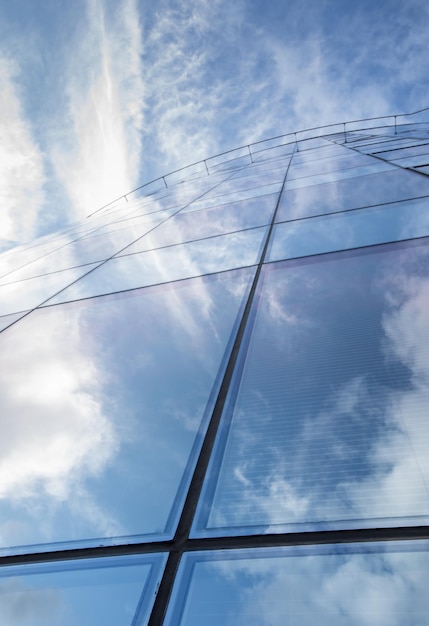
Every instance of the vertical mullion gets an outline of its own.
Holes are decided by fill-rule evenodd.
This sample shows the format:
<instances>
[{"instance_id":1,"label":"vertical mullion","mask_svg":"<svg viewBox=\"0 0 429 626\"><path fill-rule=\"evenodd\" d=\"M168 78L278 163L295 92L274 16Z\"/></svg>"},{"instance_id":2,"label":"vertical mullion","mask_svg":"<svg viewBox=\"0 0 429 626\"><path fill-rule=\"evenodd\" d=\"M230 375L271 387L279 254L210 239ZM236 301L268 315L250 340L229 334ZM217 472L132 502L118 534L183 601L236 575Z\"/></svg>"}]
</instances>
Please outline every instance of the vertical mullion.
<instances>
[{"instance_id":1,"label":"vertical mullion","mask_svg":"<svg viewBox=\"0 0 429 626\"><path fill-rule=\"evenodd\" d=\"M221 419L224 407L237 361L250 312L254 299L260 276L270 243L275 222L290 166L296 148L295 146L286 169L285 174L256 271L234 342L212 414L196 465L192 477L174 538L148 624L148 626L160 626L163 622L182 555L184 551L184 547L189 537L197 506Z\"/></svg>"}]
</instances>

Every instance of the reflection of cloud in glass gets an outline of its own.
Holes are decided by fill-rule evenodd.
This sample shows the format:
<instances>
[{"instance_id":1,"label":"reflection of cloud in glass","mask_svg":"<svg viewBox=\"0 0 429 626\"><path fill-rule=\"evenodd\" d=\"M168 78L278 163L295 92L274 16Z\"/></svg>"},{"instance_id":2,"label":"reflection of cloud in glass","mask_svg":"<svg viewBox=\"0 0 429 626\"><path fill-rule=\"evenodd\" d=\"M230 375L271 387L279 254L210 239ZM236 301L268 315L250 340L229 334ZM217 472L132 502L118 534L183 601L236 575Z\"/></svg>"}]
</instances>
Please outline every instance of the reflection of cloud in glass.
<instances>
[{"instance_id":1,"label":"reflection of cloud in glass","mask_svg":"<svg viewBox=\"0 0 429 626\"><path fill-rule=\"evenodd\" d=\"M287 189L283 192L277 217L278 221L328 213L343 210L374 205L428 195L429 191L429 180L423 176L418 177L412 173L395 167L395 171L382 172L375 175L370 174L350 179L321 183L295 189Z\"/></svg>"},{"instance_id":2,"label":"reflection of cloud in glass","mask_svg":"<svg viewBox=\"0 0 429 626\"><path fill-rule=\"evenodd\" d=\"M388 554L384 555L350 555L328 559L322 557L320 565L315 557L310 557L309 562L301 556L302 564L296 559L283 573L281 565L275 563L271 575L267 572L257 579L254 572L250 589L244 590L240 599L241 610L236 623L243 626L258 615L261 621L252 623L263 625L268 616L271 626L283 626L285 619L291 618L304 625L322 624L328 626L345 623L354 626L397 626L407 623L415 623L411 620L427 619L429 607L426 598L424 576L416 580L416 568L422 575L427 566L427 555L414 554L405 556Z\"/></svg>"},{"instance_id":3,"label":"reflection of cloud in glass","mask_svg":"<svg viewBox=\"0 0 429 626\"><path fill-rule=\"evenodd\" d=\"M406 238L415 238L425 236L429 233L428 198L412 200L352 211L277 224L274 230L274 235L269 256L271 261L330 252L350 248L367 246L396 241Z\"/></svg>"},{"instance_id":4,"label":"reflection of cloud in glass","mask_svg":"<svg viewBox=\"0 0 429 626\"><path fill-rule=\"evenodd\" d=\"M394 272L386 268L380 287L384 284L386 301L391 305L386 308L382 322L384 333L384 349L388 362L399 362L410 371L410 379L406 389L392 392L386 418L389 427L381 438L374 442L371 451L375 465L385 467L383 472L378 471L362 484L351 484L346 487L358 502L358 492L363 489L378 495L374 500L374 515L377 516L377 508L385 501L389 501L389 507L397 515L406 516L411 511L427 514L429 494L429 462L427 452L427 408L429 404L429 281L425 276L428 257L424 250L420 250L420 254L414 259L402 254ZM410 482L410 477L416 473L416 478Z\"/></svg>"},{"instance_id":5,"label":"reflection of cloud in glass","mask_svg":"<svg viewBox=\"0 0 429 626\"><path fill-rule=\"evenodd\" d=\"M342 254L325 257L323 261L307 260L268 267L236 399L231 398L232 427L222 435L228 439L218 478L213 474L206 486L205 498L214 498L210 514L200 519L199 527L227 533L250 532L255 529L275 532L286 528L354 527L377 523L383 525L407 525L413 519L424 523L429 513L429 466L426 453L429 435L426 417L429 397L428 382L429 375L427 254L425 247L417 245L407 248L380 248L357 255Z\"/></svg>"},{"instance_id":6,"label":"reflection of cloud in glass","mask_svg":"<svg viewBox=\"0 0 429 626\"><path fill-rule=\"evenodd\" d=\"M402 626L406 624L426 624L429 613L429 602L426 590L426 573L428 562L427 544L415 550L408 545L395 544L384 546L375 543L368 551L338 546L308 549L304 548L233 552L222 556L213 554L187 556L182 569L193 579L186 592L183 614L178 613L182 596L178 593L167 619L168 626L197 626L203 622L208 626L222 623L228 626L283 626L287 624L334 626Z\"/></svg>"},{"instance_id":7,"label":"reflection of cloud in glass","mask_svg":"<svg viewBox=\"0 0 429 626\"><path fill-rule=\"evenodd\" d=\"M49 307L35 311L2 334L3 349L0 358L4 375L1 382L3 439L0 445L0 537L3 545L36 543L168 532L174 516L195 455L196 437L206 428L203 420L212 406L211 394L232 333L239 308L254 270L241 270L111 297L93 299L70 305Z\"/></svg>"},{"instance_id":8,"label":"reflection of cloud in glass","mask_svg":"<svg viewBox=\"0 0 429 626\"><path fill-rule=\"evenodd\" d=\"M125 250L126 254L153 249L160 247L223 234L247 228L260 226L268 224L275 207L277 197L275 193L267 196L241 202L236 202L203 210L181 213L172 218ZM192 203L189 208L192 209Z\"/></svg>"},{"instance_id":9,"label":"reflection of cloud in glass","mask_svg":"<svg viewBox=\"0 0 429 626\"><path fill-rule=\"evenodd\" d=\"M79 487L83 475L98 475L116 452L117 445L115 429L103 413L101 402L101 390L102 380L90 352L90 339L84 338L81 315L70 316L66 310L57 310L55 315L38 316L36 325L23 321L2 335L3 350L0 355L3 376L0 384L2 400L2 442L0 446L0 498L8 502L37 510L47 498L50 503L67 501ZM25 516L18 524L18 531L2 516L1 532L3 544L15 541L20 536L20 527L25 525ZM80 504L82 516L97 517L96 524L102 532L111 529L108 519L96 513L96 507L87 507L83 496ZM49 520L43 517L42 528L49 527Z\"/></svg>"},{"instance_id":10,"label":"reflection of cloud in glass","mask_svg":"<svg viewBox=\"0 0 429 626\"><path fill-rule=\"evenodd\" d=\"M240 232L226 234L207 239L119 257L112 259L52 299L49 304L131 289L193 277L253 265L258 261L267 228L263 227Z\"/></svg>"},{"instance_id":11,"label":"reflection of cloud in glass","mask_svg":"<svg viewBox=\"0 0 429 626\"><path fill-rule=\"evenodd\" d=\"M39 319L38 332L35 336L31 325L23 323L19 326L19 342L14 340L13 330L3 340L4 349L13 346L13 350L1 354L3 376L1 382L3 432L7 432L0 445L2 461L0 484L1 497L23 498L41 489L59 498L66 497L71 471L78 466L85 466L91 473L99 470L112 453L114 436L111 426L102 414L100 402L100 384L99 375L88 352L88 341L84 342L79 317L72 318L64 312L57 311L57 315Z\"/></svg>"},{"instance_id":12,"label":"reflection of cloud in glass","mask_svg":"<svg viewBox=\"0 0 429 626\"><path fill-rule=\"evenodd\" d=\"M104 626L128 626L133 623L143 624L152 605L152 601L164 562L163 555L140 556L105 558L101 561L84 559L42 564L37 564L3 567L0 573L0 607L1 623L8 626L92 626L100 624Z\"/></svg>"},{"instance_id":13,"label":"reflection of cloud in glass","mask_svg":"<svg viewBox=\"0 0 429 626\"><path fill-rule=\"evenodd\" d=\"M12 626L33 626L37 624L56 625L60 623L64 623L65 615L60 591L54 588L36 589L27 586L22 579L16 578L11 578L4 581L0 581L0 612L2 621L5 625Z\"/></svg>"},{"instance_id":14,"label":"reflection of cloud in glass","mask_svg":"<svg viewBox=\"0 0 429 626\"><path fill-rule=\"evenodd\" d=\"M58 272L18 281L7 284L0 285L0 315L6 315L35 308L91 269L90 265L79 268L69 269Z\"/></svg>"}]
</instances>

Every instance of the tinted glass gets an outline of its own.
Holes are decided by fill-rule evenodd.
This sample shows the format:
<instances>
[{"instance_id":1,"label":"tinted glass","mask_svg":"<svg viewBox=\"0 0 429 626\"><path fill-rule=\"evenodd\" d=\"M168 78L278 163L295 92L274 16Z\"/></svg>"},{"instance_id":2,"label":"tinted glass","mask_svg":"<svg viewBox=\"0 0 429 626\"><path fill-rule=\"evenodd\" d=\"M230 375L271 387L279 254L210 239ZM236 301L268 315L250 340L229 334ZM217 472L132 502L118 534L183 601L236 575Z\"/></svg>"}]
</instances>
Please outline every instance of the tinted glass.
<instances>
[{"instance_id":1,"label":"tinted glass","mask_svg":"<svg viewBox=\"0 0 429 626\"><path fill-rule=\"evenodd\" d=\"M369 206L429 195L429 180L423 176L419 176L414 173L395 168L395 170L368 176L359 177L348 180L341 180L331 183L316 185L305 188L286 190L282 193L277 221L282 221L312 215L324 214L352 208Z\"/></svg>"},{"instance_id":2,"label":"tinted glass","mask_svg":"<svg viewBox=\"0 0 429 626\"><path fill-rule=\"evenodd\" d=\"M420 166L417 166L416 168L419 172L426 173L424 174L429 175L429 165L424 165Z\"/></svg>"},{"instance_id":3,"label":"tinted glass","mask_svg":"<svg viewBox=\"0 0 429 626\"><path fill-rule=\"evenodd\" d=\"M239 310L252 274L250 269L133 292L127 297L96 298L74 305L59 305L35 311L0 334L2 418L0 492L1 546L25 546L22 551L33 551L32 544L74 541L102 544L107 542L132 543L147 535L171 534L207 420L210 414Z\"/></svg>"},{"instance_id":4,"label":"tinted glass","mask_svg":"<svg viewBox=\"0 0 429 626\"><path fill-rule=\"evenodd\" d=\"M228 193L221 193L221 188L219 188L219 193L207 195L201 199L194 202L187 207L187 210L193 210L207 208L211 208L223 204L235 202L280 192L281 182L261 185L257 187L249 189L235 191L231 191Z\"/></svg>"},{"instance_id":5,"label":"tinted glass","mask_svg":"<svg viewBox=\"0 0 429 626\"><path fill-rule=\"evenodd\" d=\"M51 242L40 245L28 247L19 247L11 250L4 254L0 255L0 274L2 277L17 269L22 267L29 263L41 258L64 245L62 238L58 238L55 242Z\"/></svg>"},{"instance_id":6,"label":"tinted glass","mask_svg":"<svg viewBox=\"0 0 429 626\"><path fill-rule=\"evenodd\" d=\"M5 626L146 625L154 598L158 609L172 594L166 624L280 626L287 624L414 626L429 624L426 577L429 542L418 540L429 526L429 252L427 131L407 117L405 125L382 127L386 120L342 125L304 131L247 146L169 174L93 212L89 219L0 254L0 624ZM375 536L386 538L414 537L413 543L373 543ZM271 237L263 267L257 266L269 232ZM328 540L357 542L352 545L325 545ZM268 227L279 204L274 229ZM284 548L297 542L310 547Z\"/></svg>"},{"instance_id":7,"label":"tinted glass","mask_svg":"<svg viewBox=\"0 0 429 626\"><path fill-rule=\"evenodd\" d=\"M47 275L0 285L0 315L5 315L37 307L90 270L94 265L88 265L77 268L51 273Z\"/></svg>"},{"instance_id":8,"label":"tinted glass","mask_svg":"<svg viewBox=\"0 0 429 626\"><path fill-rule=\"evenodd\" d=\"M272 244L267 258L272 261L328 252L350 248L390 242L404 239L429 235L429 198L412 201L385 205L373 208L354 210L338 214L312 218L278 224L274 227Z\"/></svg>"},{"instance_id":9,"label":"tinted glass","mask_svg":"<svg viewBox=\"0 0 429 626\"><path fill-rule=\"evenodd\" d=\"M278 195L274 195L224 205L210 209L181 213L173 217L145 236L141 238L134 244L126 248L122 254L126 254L189 241L268 224L272 217Z\"/></svg>"},{"instance_id":10,"label":"tinted glass","mask_svg":"<svg viewBox=\"0 0 429 626\"><path fill-rule=\"evenodd\" d=\"M76 283L51 300L50 303L61 302L124 290L137 288L143 286L189 278L195 276L251 265L258 261L262 245L266 232L266 228L259 228L180 245L114 258L86 276L82 281Z\"/></svg>"},{"instance_id":11,"label":"tinted glass","mask_svg":"<svg viewBox=\"0 0 429 626\"><path fill-rule=\"evenodd\" d=\"M429 428L427 413L429 358L429 260L428 247L417 240L416 245L368 249L363 253L327 255L316 260L267 265L254 314L253 328L242 354L218 439L216 456L212 463L196 527L200 533L231 534L299 528L340 528L385 525L427 524L429 520L429 464L428 460Z\"/></svg>"},{"instance_id":12,"label":"tinted glass","mask_svg":"<svg viewBox=\"0 0 429 626\"><path fill-rule=\"evenodd\" d=\"M12 314L10 315L0 316L0 332L16 321L18 319L25 313L21 312L19 313Z\"/></svg>"},{"instance_id":13,"label":"tinted glass","mask_svg":"<svg viewBox=\"0 0 429 626\"><path fill-rule=\"evenodd\" d=\"M429 144L426 143L422 145L415 145L411 147L401 148L397 148L393 150L386 150L377 152L376 154L385 159L392 160L429 153Z\"/></svg>"},{"instance_id":14,"label":"tinted glass","mask_svg":"<svg viewBox=\"0 0 429 626\"><path fill-rule=\"evenodd\" d=\"M294 549L252 550L187 555L180 567L180 584L174 594L166 622L166 626L219 626L315 626L390 626L423 625L429 623L429 598L426 587L429 568L429 547L427 542L411 544L397 542L363 547L338 545L322 547Z\"/></svg>"},{"instance_id":15,"label":"tinted glass","mask_svg":"<svg viewBox=\"0 0 429 626\"><path fill-rule=\"evenodd\" d=\"M298 177L293 179L288 176L286 179L285 190L294 189L311 186L320 185L324 183L328 183L345 179L353 179L356 177L361 177L379 172L382 172L394 169L396 167L389 163L381 161L375 161L373 164L354 167L318 174L310 174L307 176Z\"/></svg>"},{"instance_id":16,"label":"tinted glass","mask_svg":"<svg viewBox=\"0 0 429 626\"><path fill-rule=\"evenodd\" d=\"M332 158L323 158L315 160L306 160L301 158L298 152L292 159L291 165L288 172L287 179L288 180L330 172L345 170L362 166L374 164L374 160L369 156L363 155L347 150L346 154Z\"/></svg>"},{"instance_id":17,"label":"tinted glass","mask_svg":"<svg viewBox=\"0 0 429 626\"><path fill-rule=\"evenodd\" d=\"M125 557L114 559L84 560L50 564L12 567L3 567L0 572L0 611L3 624L13 626L93 626L98 623L107 626L128 626L144 623L152 606L155 590L160 577L165 559L162 555L152 555L148 557Z\"/></svg>"}]
</instances>

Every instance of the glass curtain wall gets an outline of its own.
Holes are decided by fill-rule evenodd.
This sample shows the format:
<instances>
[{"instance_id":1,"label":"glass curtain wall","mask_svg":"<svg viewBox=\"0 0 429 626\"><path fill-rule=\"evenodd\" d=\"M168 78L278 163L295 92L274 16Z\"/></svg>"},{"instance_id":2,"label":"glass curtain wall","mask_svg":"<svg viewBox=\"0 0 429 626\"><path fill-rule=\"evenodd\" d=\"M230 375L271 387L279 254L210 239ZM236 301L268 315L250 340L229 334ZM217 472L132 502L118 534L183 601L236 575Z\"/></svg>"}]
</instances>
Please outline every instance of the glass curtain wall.
<instances>
[{"instance_id":1,"label":"glass curtain wall","mask_svg":"<svg viewBox=\"0 0 429 626\"><path fill-rule=\"evenodd\" d=\"M370 123L270 140L210 159L165 177L93 213L84 222L0 254L1 435L0 440L0 614L8 625L198 626L203 625L300 626L308 624L404 625L429 623L429 603L426 587L429 559L429 124L395 120L394 124L373 128Z\"/></svg>"}]
</instances>

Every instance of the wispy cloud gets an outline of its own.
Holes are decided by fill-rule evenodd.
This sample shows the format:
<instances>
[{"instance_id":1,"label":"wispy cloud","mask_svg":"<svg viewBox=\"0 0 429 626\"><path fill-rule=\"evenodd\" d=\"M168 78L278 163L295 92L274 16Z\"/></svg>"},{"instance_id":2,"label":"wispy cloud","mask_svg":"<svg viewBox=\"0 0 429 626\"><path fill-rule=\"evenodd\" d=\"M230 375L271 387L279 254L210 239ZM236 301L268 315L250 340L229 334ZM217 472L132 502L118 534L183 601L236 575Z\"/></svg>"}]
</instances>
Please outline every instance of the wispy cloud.
<instances>
[{"instance_id":1,"label":"wispy cloud","mask_svg":"<svg viewBox=\"0 0 429 626\"><path fill-rule=\"evenodd\" d=\"M424 106L426 97L421 88L426 74L424 51L428 44L428 33L416 18L421 2L412 2L409 11L397 5L394 13L377 10L339 7L334 3L320 3L304 13L299 2L288 2L287 10L276 5L262 13L245 2L228 3L221 0L210 5L204 1L191 4L179 0L175 2L162 2L146 30L145 61L145 78L147 86L147 123L144 137L151 152L144 157L146 167L155 169L157 174L236 146L281 133L340 121L390 113ZM340 28L331 29L334 17Z\"/></svg>"},{"instance_id":2,"label":"wispy cloud","mask_svg":"<svg viewBox=\"0 0 429 626\"><path fill-rule=\"evenodd\" d=\"M42 206L44 196L43 191L44 177L43 156L32 135L31 125L24 112L17 81L19 70L17 64L5 57L0 56L0 90L2 94L0 102L0 133L1 137L0 152L0 251L13 245L30 239L35 233L38 216Z\"/></svg>"},{"instance_id":3,"label":"wispy cloud","mask_svg":"<svg viewBox=\"0 0 429 626\"><path fill-rule=\"evenodd\" d=\"M54 146L51 153L53 166L71 199L75 218L83 217L95 209L129 190L135 185L138 172L141 146L140 132L143 124L143 94L144 90L141 59L142 39L136 0L126 0L113 10L108 11L103 0L88 0L81 36L67 70L67 86L70 128L65 142Z\"/></svg>"},{"instance_id":4,"label":"wispy cloud","mask_svg":"<svg viewBox=\"0 0 429 626\"><path fill-rule=\"evenodd\" d=\"M25 17L29 38L8 23L9 13L5 11L2 48L10 55L0 61L2 130L0 194L3 200L2 238L13 242L31 238L38 228L42 233L70 218L79 218L155 176L238 145L309 126L424 106L426 102L425 53L429 40L424 17L428 10L420 0L410 0L405 8L395 1L393 10L354 7L325 2L303 13L300 2L276 3L262 11L251 3L203 0L190 4L183 0L161 0L155 7L141 6L134 0L80 0L79 7L68 8L66 12L44 9L43 21ZM47 38L47 22L57 35ZM331 29L333 16L338 28ZM17 67L20 71L18 90Z\"/></svg>"}]
</instances>

